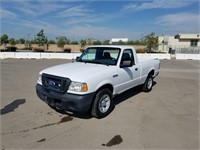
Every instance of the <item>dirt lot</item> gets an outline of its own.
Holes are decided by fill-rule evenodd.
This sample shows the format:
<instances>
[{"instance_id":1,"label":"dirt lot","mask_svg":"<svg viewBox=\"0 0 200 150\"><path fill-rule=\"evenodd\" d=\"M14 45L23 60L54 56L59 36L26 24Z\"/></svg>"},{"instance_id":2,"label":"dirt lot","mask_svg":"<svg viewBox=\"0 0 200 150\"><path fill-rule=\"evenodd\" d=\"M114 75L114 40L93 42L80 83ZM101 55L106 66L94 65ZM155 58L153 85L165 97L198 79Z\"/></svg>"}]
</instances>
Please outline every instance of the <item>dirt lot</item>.
<instances>
[{"instance_id":1,"label":"dirt lot","mask_svg":"<svg viewBox=\"0 0 200 150\"><path fill-rule=\"evenodd\" d=\"M1 149L74 149L143 149L147 148L154 149L199 149L199 99L200 63L197 61L185 60L187 61L165 60L161 61L161 68L159 76L155 80L156 83L151 93L146 93L140 92L138 88L132 89L115 98L116 102L116 106L114 110L108 117L99 120L86 115L74 116L70 116L66 114L60 114L49 108L45 103L38 99L35 92L35 88L38 72L47 67L57 64L68 62L67 60L23 60L7 59L1 61Z\"/></svg>"}]
</instances>

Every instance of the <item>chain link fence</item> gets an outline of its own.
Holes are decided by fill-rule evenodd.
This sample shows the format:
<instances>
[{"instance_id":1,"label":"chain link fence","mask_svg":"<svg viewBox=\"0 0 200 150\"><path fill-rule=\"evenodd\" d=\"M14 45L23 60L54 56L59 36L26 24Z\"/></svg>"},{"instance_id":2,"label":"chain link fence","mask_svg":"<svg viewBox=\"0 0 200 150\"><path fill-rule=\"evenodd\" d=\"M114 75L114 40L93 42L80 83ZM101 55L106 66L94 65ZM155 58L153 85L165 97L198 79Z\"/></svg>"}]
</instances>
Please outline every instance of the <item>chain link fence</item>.
<instances>
[{"instance_id":1,"label":"chain link fence","mask_svg":"<svg viewBox=\"0 0 200 150\"><path fill-rule=\"evenodd\" d=\"M176 54L174 53L179 54L200 54L200 47L195 47L181 46L175 46L171 47L173 46L168 46L169 53L172 54Z\"/></svg>"}]
</instances>

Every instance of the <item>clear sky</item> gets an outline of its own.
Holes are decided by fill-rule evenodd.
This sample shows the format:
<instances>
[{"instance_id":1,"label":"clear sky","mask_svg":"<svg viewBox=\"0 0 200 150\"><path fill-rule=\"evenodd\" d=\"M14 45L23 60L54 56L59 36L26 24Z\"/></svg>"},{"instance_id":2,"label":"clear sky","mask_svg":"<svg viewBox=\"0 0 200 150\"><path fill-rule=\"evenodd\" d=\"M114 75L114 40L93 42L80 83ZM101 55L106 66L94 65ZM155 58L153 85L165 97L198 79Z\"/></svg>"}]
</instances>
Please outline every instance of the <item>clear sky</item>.
<instances>
[{"instance_id":1,"label":"clear sky","mask_svg":"<svg viewBox=\"0 0 200 150\"><path fill-rule=\"evenodd\" d=\"M10 37L19 38L26 38L28 37L33 38L42 28L48 39L54 39L58 36L65 36L71 39L78 40L88 38L93 38L99 40L104 40L112 38L128 38L132 40L136 40L153 31L158 36L163 34L168 35L174 35L180 33L199 33L200 29L200 0L109 0L86 0L88 1L80 0L1 0L0 10L1 20L1 34L6 34Z\"/></svg>"}]
</instances>

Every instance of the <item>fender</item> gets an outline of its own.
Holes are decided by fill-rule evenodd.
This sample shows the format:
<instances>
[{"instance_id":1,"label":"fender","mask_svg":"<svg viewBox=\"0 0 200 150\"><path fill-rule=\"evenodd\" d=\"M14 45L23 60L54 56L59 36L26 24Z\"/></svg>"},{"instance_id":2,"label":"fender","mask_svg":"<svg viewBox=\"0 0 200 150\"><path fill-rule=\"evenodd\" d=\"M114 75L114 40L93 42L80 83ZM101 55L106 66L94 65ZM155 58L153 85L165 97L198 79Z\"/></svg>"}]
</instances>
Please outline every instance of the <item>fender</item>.
<instances>
[{"instance_id":1,"label":"fender","mask_svg":"<svg viewBox=\"0 0 200 150\"><path fill-rule=\"evenodd\" d=\"M114 87L111 80L104 80L102 81L96 86L95 91L97 91L102 87L109 84L110 85L111 85L113 89L112 94L113 96L115 93Z\"/></svg>"}]
</instances>

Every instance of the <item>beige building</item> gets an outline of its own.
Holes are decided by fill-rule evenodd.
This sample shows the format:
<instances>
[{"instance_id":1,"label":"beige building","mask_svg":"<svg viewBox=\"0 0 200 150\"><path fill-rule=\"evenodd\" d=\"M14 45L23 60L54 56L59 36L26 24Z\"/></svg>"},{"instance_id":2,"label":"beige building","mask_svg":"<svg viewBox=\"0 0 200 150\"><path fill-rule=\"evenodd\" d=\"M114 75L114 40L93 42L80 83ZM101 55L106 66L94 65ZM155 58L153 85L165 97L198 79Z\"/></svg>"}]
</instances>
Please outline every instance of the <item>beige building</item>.
<instances>
[{"instance_id":1,"label":"beige building","mask_svg":"<svg viewBox=\"0 0 200 150\"><path fill-rule=\"evenodd\" d=\"M159 51L163 51L171 53L177 52L175 53L199 53L200 51L200 34L178 34L174 36L170 36L162 35L164 36L159 36L159 45L158 49Z\"/></svg>"},{"instance_id":2,"label":"beige building","mask_svg":"<svg viewBox=\"0 0 200 150\"><path fill-rule=\"evenodd\" d=\"M124 43L128 42L128 38L112 38L109 43L112 44L117 43L121 41L122 42L126 42Z\"/></svg>"}]
</instances>

